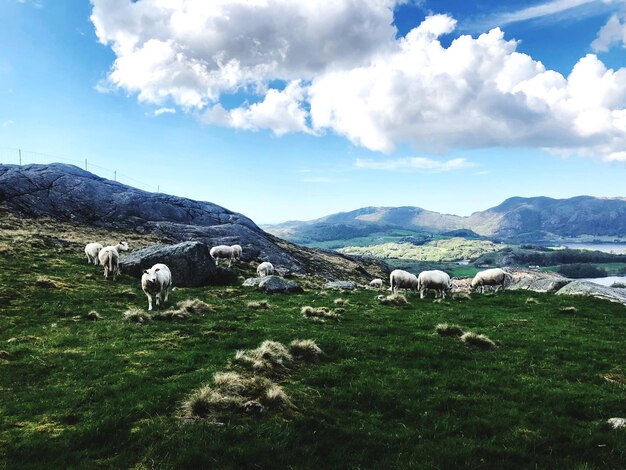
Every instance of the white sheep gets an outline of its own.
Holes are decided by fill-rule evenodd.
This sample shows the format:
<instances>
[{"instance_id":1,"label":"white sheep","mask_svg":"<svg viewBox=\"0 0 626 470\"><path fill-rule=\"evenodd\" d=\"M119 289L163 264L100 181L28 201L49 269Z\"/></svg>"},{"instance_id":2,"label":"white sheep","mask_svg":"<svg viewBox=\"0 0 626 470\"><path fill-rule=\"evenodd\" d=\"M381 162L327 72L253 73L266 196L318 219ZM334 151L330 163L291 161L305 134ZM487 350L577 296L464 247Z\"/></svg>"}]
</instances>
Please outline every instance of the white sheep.
<instances>
[{"instance_id":1,"label":"white sheep","mask_svg":"<svg viewBox=\"0 0 626 470\"><path fill-rule=\"evenodd\" d=\"M142 289L148 298L148 311L152 310L153 308L152 296L154 295L156 299L156 305L159 306L161 301L161 296L163 296L163 302L167 302L168 297L172 284L172 278L170 269L165 264L157 263L147 270L144 270L142 275L141 282Z\"/></svg>"},{"instance_id":2,"label":"white sheep","mask_svg":"<svg viewBox=\"0 0 626 470\"><path fill-rule=\"evenodd\" d=\"M234 259L234 251L232 247L224 245L217 245L219 246L212 247L210 251L210 256L214 259L216 266L219 264L219 260L224 259L228 259L228 267L230 267L233 259Z\"/></svg>"},{"instance_id":3,"label":"white sheep","mask_svg":"<svg viewBox=\"0 0 626 470\"><path fill-rule=\"evenodd\" d=\"M383 287L383 280L378 278L371 281L370 280L369 286L372 288L378 289L382 289Z\"/></svg>"},{"instance_id":4,"label":"white sheep","mask_svg":"<svg viewBox=\"0 0 626 470\"><path fill-rule=\"evenodd\" d=\"M233 251L233 260L240 260L242 253L242 247L239 245L232 245L231 248Z\"/></svg>"},{"instance_id":5,"label":"white sheep","mask_svg":"<svg viewBox=\"0 0 626 470\"><path fill-rule=\"evenodd\" d=\"M99 251L98 256L100 263L104 268L104 277L108 279L109 275L112 275L114 281L117 274L119 274L119 251L127 251L129 248L126 242L123 241L114 246L106 246Z\"/></svg>"},{"instance_id":6,"label":"white sheep","mask_svg":"<svg viewBox=\"0 0 626 470\"><path fill-rule=\"evenodd\" d=\"M392 271L390 275L390 290L395 293L401 288L415 290L418 288L418 279L415 275L403 270L397 269Z\"/></svg>"},{"instance_id":7,"label":"white sheep","mask_svg":"<svg viewBox=\"0 0 626 470\"><path fill-rule=\"evenodd\" d=\"M436 294L436 297L440 297L445 299L446 294L451 288L451 280L448 274L439 270L422 271L418 277L418 289L420 293L420 298L423 299L426 295L429 289L435 290Z\"/></svg>"},{"instance_id":8,"label":"white sheep","mask_svg":"<svg viewBox=\"0 0 626 470\"><path fill-rule=\"evenodd\" d=\"M273 265L269 262L263 262L257 266L257 273L259 277L261 277L268 276L273 274L275 269Z\"/></svg>"},{"instance_id":9,"label":"white sheep","mask_svg":"<svg viewBox=\"0 0 626 470\"><path fill-rule=\"evenodd\" d=\"M509 281L511 276L503 270L499 268L492 268L480 272L476 274L471 283L471 287L474 291L478 290L482 293L484 293L484 286L495 286L496 293L499 290L504 290L505 286Z\"/></svg>"},{"instance_id":10,"label":"white sheep","mask_svg":"<svg viewBox=\"0 0 626 470\"><path fill-rule=\"evenodd\" d=\"M95 243L88 243L85 247L84 251L87 257L89 264L99 265L99 260L98 255L103 246L102 244L94 242Z\"/></svg>"}]
</instances>

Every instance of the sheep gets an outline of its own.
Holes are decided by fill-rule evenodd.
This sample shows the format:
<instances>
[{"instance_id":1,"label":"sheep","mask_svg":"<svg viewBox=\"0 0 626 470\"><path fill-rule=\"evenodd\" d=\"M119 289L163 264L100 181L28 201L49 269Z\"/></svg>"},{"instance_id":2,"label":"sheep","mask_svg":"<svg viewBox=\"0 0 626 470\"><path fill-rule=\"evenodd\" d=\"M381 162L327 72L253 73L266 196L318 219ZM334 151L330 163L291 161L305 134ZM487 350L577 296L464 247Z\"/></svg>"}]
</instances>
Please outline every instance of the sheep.
<instances>
[{"instance_id":1,"label":"sheep","mask_svg":"<svg viewBox=\"0 0 626 470\"><path fill-rule=\"evenodd\" d=\"M219 246L212 247L210 251L210 255L215 262L216 266L219 264L219 260L224 259L228 259L228 267L231 267L232 260L234 259L234 251L231 246L221 245L217 245Z\"/></svg>"},{"instance_id":2,"label":"sheep","mask_svg":"<svg viewBox=\"0 0 626 470\"><path fill-rule=\"evenodd\" d=\"M170 269L165 264L157 263L147 270L144 270L142 275L141 282L142 289L148 298L148 309L149 311L153 309L152 296L154 295L156 299L156 305L160 306L161 297L163 294L163 302L167 302L168 297L172 284L172 278Z\"/></svg>"},{"instance_id":3,"label":"sheep","mask_svg":"<svg viewBox=\"0 0 626 470\"><path fill-rule=\"evenodd\" d=\"M273 265L269 262L263 262L257 266L257 273L259 277L261 277L268 276L273 274L275 269Z\"/></svg>"},{"instance_id":4,"label":"sheep","mask_svg":"<svg viewBox=\"0 0 626 470\"><path fill-rule=\"evenodd\" d=\"M239 245L233 245L230 247L233 251L233 259L238 261L239 260L240 260L242 252L242 247Z\"/></svg>"},{"instance_id":5,"label":"sheep","mask_svg":"<svg viewBox=\"0 0 626 470\"><path fill-rule=\"evenodd\" d=\"M95 243L89 243L85 246L84 251L87 257L89 264L99 265L99 260L98 255L103 246L102 244L93 242Z\"/></svg>"},{"instance_id":6,"label":"sheep","mask_svg":"<svg viewBox=\"0 0 626 470\"><path fill-rule=\"evenodd\" d=\"M114 281L117 274L119 274L119 251L127 251L129 248L126 242L123 241L114 246L107 246L101 249L98 254L98 258L102 266L104 266L104 276L107 280L111 273Z\"/></svg>"},{"instance_id":7,"label":"sheep","mask_svg":"<svg viewBox=\"0 0 626 470\"><path fill-rule=\"evenodd\" d=\"M390 275L390 290L396 294L398 290L400 288L415 290L418 288L418 279L415 275L403 270L397 269L392 271Z\"/></svg>"},{"instance_id":8,"label":"sheep","mask_svg":"<svg viewBox=\"0 0 626 470\"><path fill-rule=\"evenodd\" d=\"M378 278L371 281L370 280L369 286L372 288L378 289L382 289L383 287L383 280Z\"/></svg>"},{"instance_id":9,"label":"sheep","mask_svg":"<svg viewBox=\"0 0 626 470\"><path fill-rule=\"evenodd\" d=\"M511 276L500 268L492 268L480 272L476 274L471 283L471 289L475 291L479 290L483 294L485 286L496 286L494 291L504 290L505 286L509 281Z\"/></svg>"},{"instance_id":10,"label":"sheep","mask_svg":"<svg viewBox=\"0 0 626 470\"><path fill-rule=\"evenodd\" d=\"M422 271L418 277L418 289L420 293L420 299L425 298L428 289L432 289L436 291L436 296L445 299L446 292L451 289L451 280L448 274L439 270Z\"/></svg>"}]
</instances>

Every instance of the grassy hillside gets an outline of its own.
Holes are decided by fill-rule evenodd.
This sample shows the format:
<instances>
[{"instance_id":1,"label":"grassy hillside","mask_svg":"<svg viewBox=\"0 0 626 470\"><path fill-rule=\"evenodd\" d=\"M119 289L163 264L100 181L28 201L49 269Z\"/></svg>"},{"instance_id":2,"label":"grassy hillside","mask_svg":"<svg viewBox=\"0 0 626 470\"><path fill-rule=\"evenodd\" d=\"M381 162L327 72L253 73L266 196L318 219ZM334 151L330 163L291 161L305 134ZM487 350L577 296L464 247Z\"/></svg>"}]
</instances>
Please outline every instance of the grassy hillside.
<instances>
[{"instance_id":1,"label":"grassy hillside","mask_svg":"<svg viewBox=\"0 0 626 470\"><path fill-rule=\"evenodd\" d=\"M531 294L535 301L527 303L528 293L514 292L434 303L409 294L409 306L380 305L375 291L360 290L352 294L322 293L311 286L302 296L268 296L242 288L179 289L171 295L171 303L198 298L212 306L213 311L178 322L127 323L121 314L130 307L146 308L137 280L122 275L116 282L104 282L98 267L85 264L79 245L23 235L17 244L14 235L2 230L0 288L0 467L13 468L161 468L206 467L214 468L281 467L318 468L458 467L623 468L626 464L626 433L608 429L603 423L611 417L624 415L625 386L606 380L625 381L623 342L626 320L625 306L590 299ZM326 354L323 362L293 369L289 375L277 378L295 407L256 415L227 411L219 425L206 420L181 420L181 403L218 371L225 370L237 350L256 347L267 338L285 343L295 339L314 339ZM457 339L435 335L435 326L445 321L489 336L499 347L484 352L470 348ZM339 322L319 323L301 317L302 305L335 307L339 296L348 300ZM81 317L92 309L100 313L102 321L88 321ZM253 309L248 302L269 300L269 310Z\"/></svg>"},{"instance_id":2,"label":"grassy hillside","mask_svg":"<svg viewBox=\"0 0 626 470\"><path fill-rule=\"evenodd\" d=\"M467 259L475 259L486 254L500 251L507 246L484 240L469 240L462 238L456 237L449 239L437 240L418 246L408 243L385 243L378 245L362 247L347 247L337 250L343 253L355 255L366 255L378 258L386 258L405 259L419 261L443 262Z\"/></svg>"}]
</instances>

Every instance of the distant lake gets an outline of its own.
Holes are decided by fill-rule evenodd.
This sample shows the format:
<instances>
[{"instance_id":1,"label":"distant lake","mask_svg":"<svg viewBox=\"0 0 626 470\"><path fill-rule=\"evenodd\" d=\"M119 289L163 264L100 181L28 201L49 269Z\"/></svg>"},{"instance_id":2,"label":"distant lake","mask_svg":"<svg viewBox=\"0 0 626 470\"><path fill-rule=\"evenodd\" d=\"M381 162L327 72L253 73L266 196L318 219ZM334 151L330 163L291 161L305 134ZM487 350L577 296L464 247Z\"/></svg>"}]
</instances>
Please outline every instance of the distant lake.
<instances>
[{"instance_id":1,"label":"distant lake","mask_svg":"<svg viewBox=\"0 0 626 470\"><path fill-rule=\"evenodd\" d=\"M626 284L626 276L608 276L610 277L594 278L579 279L577 280L587 281L601 285L610 287L613 283L617 282Z\"/></svg>"},{"instance_id":2,"label":"distant lake","mask_svg":"<svg viewBox=\"0 0 626 470\"><path fill-rule=\"evenodd\" d=\"M600 251L602 252L620 254L626 254L626 243L565 243L561 246L571 249L580 249Z\"/></svg>"}]
</instances>

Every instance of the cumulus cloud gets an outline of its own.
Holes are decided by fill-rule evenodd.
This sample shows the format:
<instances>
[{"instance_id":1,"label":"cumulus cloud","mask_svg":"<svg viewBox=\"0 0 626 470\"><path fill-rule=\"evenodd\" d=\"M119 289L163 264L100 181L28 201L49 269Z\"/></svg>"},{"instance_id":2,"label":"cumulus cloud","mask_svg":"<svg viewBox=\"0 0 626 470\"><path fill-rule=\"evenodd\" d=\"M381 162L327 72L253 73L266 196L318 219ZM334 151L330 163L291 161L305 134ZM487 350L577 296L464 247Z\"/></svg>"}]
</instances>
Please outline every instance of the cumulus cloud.
<instances>
[{"instance_id":1,"label":"cumulus cloud","mask_svg":"<svg viewBox=\"0 0 626 470\"><path fill-rule=\"evenodd\" d=\"M405 158L380 160L366 159L357 159L354 165L358 168L381 170L423 170L436 172L456 170L473 166L473 164L464 158L457 158L444 161L422 157L409 157Z\"/></svg>"},{"instance_id":2,"label":"cumulus cloud","mask_svg":"<svg viewBox=\"0 0 626 470\"><path fill-rule=\"evenodd\" d=\"M431 15L403 38L395 39L392 10L401 0L323 0L299 2L288 0L147 0L93 0L92 20L101 43L110 45L117 57L108 76L107 84L138 96L138 100L163 106L170 103L198 115L202 122L249 130L269 129L279 136L289 132L334 133L371 150L390 152L400 143L409 143L419 151L445 152L450 149L501 146L540 147L571 154L589 155L615 161L626 144L626 69L610 70L592 53L580 59L568 76L549 69L528 55L517 52L517 41L506 39L498 27L477 37L462 35L445 48L439 38L456 30L456 21L448 15ZM523 15L546 13L575 6L576 0L545 2L543 10L526 11ZM255 99L227 108L221 97L243 91Z\"/></svg>"},{"instance_id":3,"label":"cumulus cloud","mask_svg":"<svg viewBox=\"0 0 626 470\"><path fill-rule=\"evenodd\" d=\"M164 114L174 114L176 113L176 109L175 108L171 108L163 107L155 110L153 114L157 117Z\"/></svg>"},{"instance_id":4,"label":"cumulus cloud","mask_svg":"<svg viewBox=\"0 0 626 470\"><path fill-rule=\"evenodd\" d=\"M613 14L599 32L596 38L591 45L595 51L607 51L612 46L616 44L626 47L626 15L622 14Z\"/></svg>"}]
</instances>

